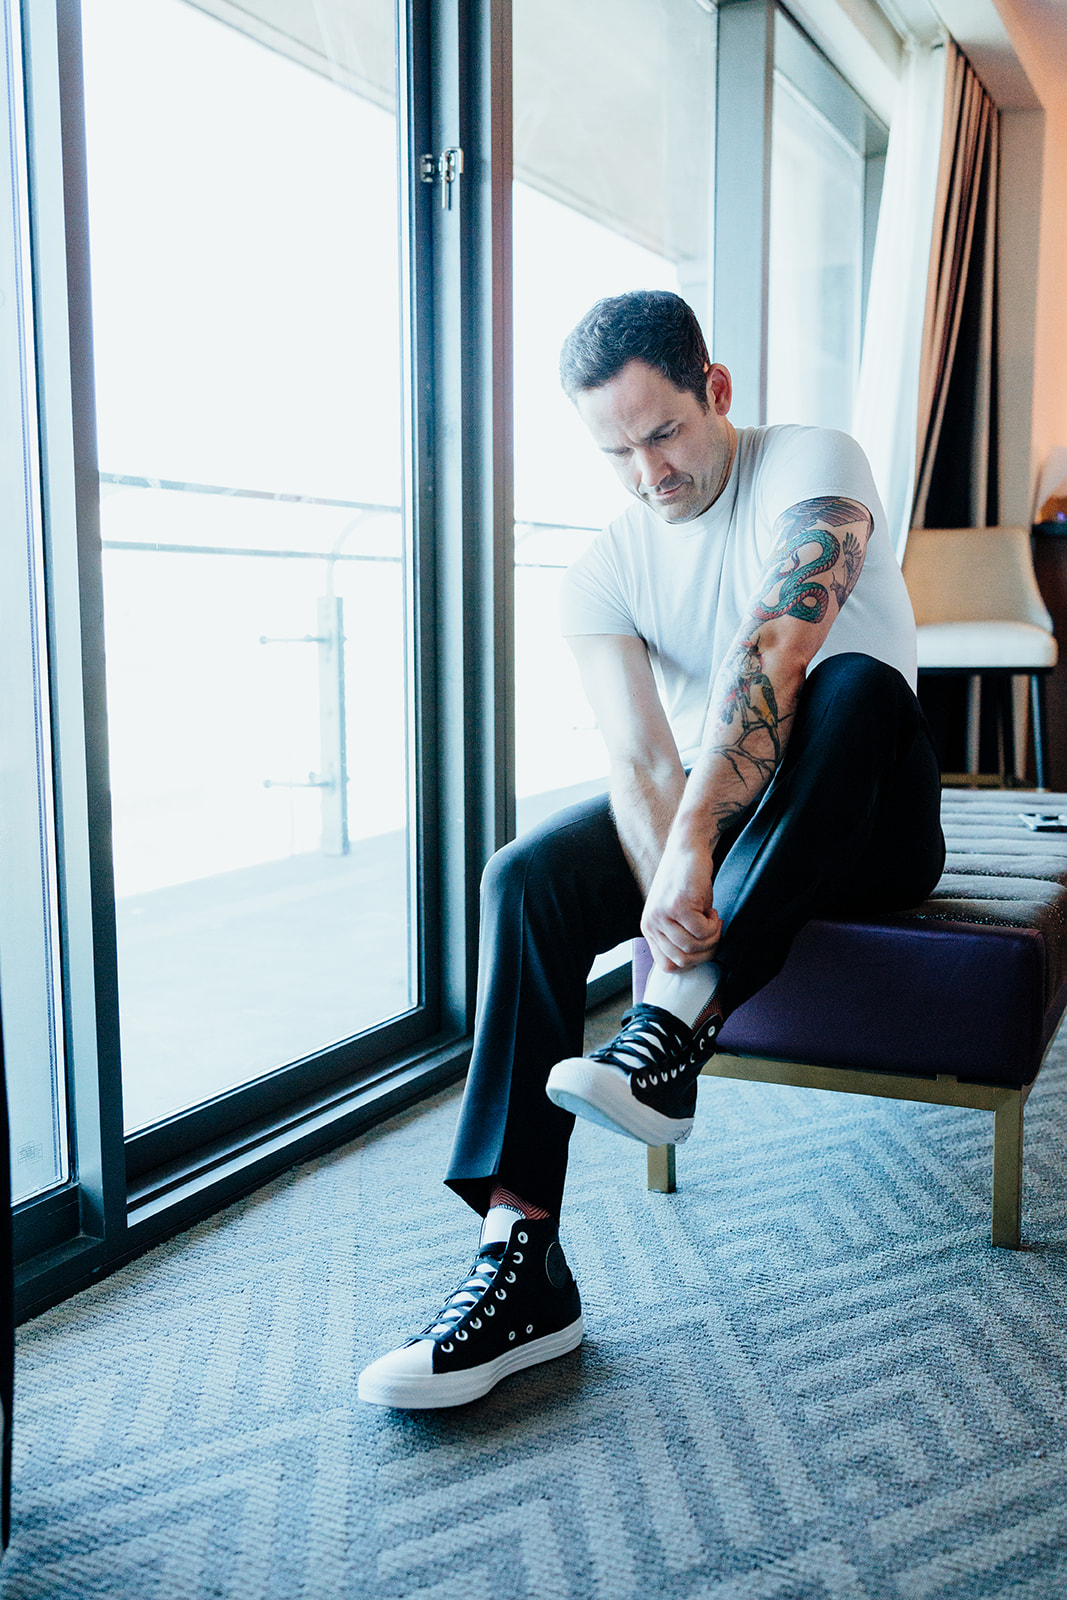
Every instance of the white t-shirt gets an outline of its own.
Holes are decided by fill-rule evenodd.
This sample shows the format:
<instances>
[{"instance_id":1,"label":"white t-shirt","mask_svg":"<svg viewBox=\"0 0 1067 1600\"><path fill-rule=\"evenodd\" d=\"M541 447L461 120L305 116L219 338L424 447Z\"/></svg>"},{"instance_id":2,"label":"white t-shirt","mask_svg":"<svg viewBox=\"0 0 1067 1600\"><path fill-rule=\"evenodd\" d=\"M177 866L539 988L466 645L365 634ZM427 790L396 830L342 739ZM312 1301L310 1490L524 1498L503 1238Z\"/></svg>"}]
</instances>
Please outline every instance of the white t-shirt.
<instances>
[{"instance_id":1,"label":"white t-shirt","mask_svg":"<svg viewBox=\"0 0 1067 1600\"><path fill-rule=\"evenodd\" d=\"M905 585L888 537L885 515L864 452L851 437L833 430L787 425L738 430L738 448L726 488L709 509L689 522L671 525L638 500L610 523L566 573L560 598L563 635L618 634L640 637L646 643L659 692L682 759L688 764L699 750L714 676L759 588L762 571L774 545L773 523L790 506L816 497L841 496L858 501L871 512L874 524L860 577L811 665L835 654L861 651L898 669L914 689L916 678L915 624Z\"/></svg>"}]
</instances>

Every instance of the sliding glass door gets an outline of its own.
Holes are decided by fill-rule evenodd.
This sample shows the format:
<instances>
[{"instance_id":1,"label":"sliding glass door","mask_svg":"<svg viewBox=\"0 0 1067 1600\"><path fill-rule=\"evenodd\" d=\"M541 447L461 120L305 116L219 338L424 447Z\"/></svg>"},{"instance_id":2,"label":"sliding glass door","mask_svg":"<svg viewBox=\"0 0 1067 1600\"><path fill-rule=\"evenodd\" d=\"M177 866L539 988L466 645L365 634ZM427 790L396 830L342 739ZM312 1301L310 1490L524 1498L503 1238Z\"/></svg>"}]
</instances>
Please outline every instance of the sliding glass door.
<instances>
[{"instance_id":1,"label":"sliding glass door","mask_svg":"<svg viewBox=\"0 0 1067 1600\"><path fill-rule=\"evenodd\" d=\"M412 816L415 798L410 543L405 506L393 0L364 0L339 12L336 30L308 6L198 6L183 0L83 0L86 131L123 1089L127 1132L143 1128L412 1010L420 994Z\"/></svg>"},{"instance_id":2,"label":"sliding glass door","mask_svg":"<svg viewBox=\"0 0 1067 1600\"><path fill-rule=\"evenodd\" d=\"M686 296L704 322L708 314L716 27L714 9L698 0L629 0L609 16L598 0L551 0L514 6L515 571L517 814L520 828L568 801L605 788L605 752L557 625L560 575L626 499L612 471L591 444L558 383L558 354L565 335L597 298L637 288L669 288Z\"/></svg>"}]
</instances>

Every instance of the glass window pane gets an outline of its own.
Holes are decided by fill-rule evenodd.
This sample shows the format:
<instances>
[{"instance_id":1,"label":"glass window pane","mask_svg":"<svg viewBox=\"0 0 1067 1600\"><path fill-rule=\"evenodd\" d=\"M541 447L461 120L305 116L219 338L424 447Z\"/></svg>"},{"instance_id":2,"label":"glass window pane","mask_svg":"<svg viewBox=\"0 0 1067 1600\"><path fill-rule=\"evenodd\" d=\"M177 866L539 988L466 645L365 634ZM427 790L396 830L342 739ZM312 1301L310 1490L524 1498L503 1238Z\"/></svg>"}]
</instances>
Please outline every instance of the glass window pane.
<instances>
[{"instance_id":1,"label":"glass window pane","mask_svg":"<svg viewBox=\"0 0 1067 1600\"><path fill-rule=\"evenodd\" d=\"M685 295L707 327L714 98L714 15L695 0L627 0L613 8L610 28L597 0L517 0L514 10L514 233L517 811L520 830L563 803L606 788L606 757L556 618L560 574L625 502L625 492L586 434L558 383L557 356L566 333L598 298L636 288L670 288Z\"/></svg>"},{"instance_id":2,"label":"glass window pane","mask_svg":"<svg viewBox=\"0 0 1067 1600\"><path fill-rule=\"evenodd\" d=\"M860 349L864 228L864 158L783 75L775 73L772 125L771 210L768 357L768 423L792 422L849 430Z\"/></svg>"},{"instance_id":3,"label":"glass window pane","mask_svg":"<svg viewBox=\"0 0 1067 1600\"><path fill-rule=\"evenodd\" d=\"M127 1130L141 1127L409 1010L419 998L412 885L408 545L402 501L402 417L392 0L364 0L329 27L317 8L248 5L248 26L228 27L185 0L84 0L87 130L123 1064Z\"/></svg>"},{"instance_id":4,"label":"glass window pane","mask_svg":"<svg viewBox=\"0 0 1067 1600\"><path fill-rule=\"evenodd\" d=\"M62 1044L56 866L41 527L37 447L24 132L21 121L21 66L17 54L17 24L8 5L0 4L0 40L4 48L0 86L0 522L5 534L0 543L0 998L11 1131L12 1199L17 1203L66 1180L69 1174Z\"/></svg>"}]
</instances>

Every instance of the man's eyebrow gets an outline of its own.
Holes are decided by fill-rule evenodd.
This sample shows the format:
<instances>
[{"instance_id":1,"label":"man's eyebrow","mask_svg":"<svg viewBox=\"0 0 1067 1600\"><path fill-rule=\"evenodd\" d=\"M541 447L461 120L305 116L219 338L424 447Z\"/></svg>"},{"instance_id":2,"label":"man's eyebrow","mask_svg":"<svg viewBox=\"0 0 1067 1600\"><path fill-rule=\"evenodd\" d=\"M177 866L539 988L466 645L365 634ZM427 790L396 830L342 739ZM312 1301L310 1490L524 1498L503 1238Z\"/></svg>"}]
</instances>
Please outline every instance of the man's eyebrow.
<instances>
[{"instance_id":1,"label":"man's eyebrow","mask_svg":"<svg viewBox=\"0 0 1067 1600\"><path fill-rule=\"evenodd\" d=\"M657 435L667 429L678 426L678 418L669 418L659 423L640 440L640 444L647 444L653 441ZM629 444L621 446L613 445L600 446L601 453L610 454L619 454L622 450L630 448Z\"/></svg>"},{"instance_id":2,"label":"man's eyebrow","mask_svg":"<svg viewBox=\"0 0 1067 1600\"><path fill-rule=\"evenodd\" d=\"M649 443L659 434L668 429L678 426L678 419L672 417L662 421L645 436L641 443Z\"/></svg>"}]
</instances>

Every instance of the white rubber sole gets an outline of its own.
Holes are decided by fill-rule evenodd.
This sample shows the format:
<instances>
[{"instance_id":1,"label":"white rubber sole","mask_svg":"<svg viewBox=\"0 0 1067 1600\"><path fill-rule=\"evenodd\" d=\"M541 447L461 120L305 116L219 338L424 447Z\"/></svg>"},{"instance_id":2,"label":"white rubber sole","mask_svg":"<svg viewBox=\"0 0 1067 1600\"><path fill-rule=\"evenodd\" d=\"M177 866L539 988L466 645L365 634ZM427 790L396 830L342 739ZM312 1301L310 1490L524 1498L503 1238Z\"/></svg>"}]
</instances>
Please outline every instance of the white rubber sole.
<instances>
[{"instance_id":1,"label":"white rubber sole","mask_svg":"<svg viewBox=\"0 0 1067 1600\"><path fill-rule=\"evenodd\" d=\"M434 1409L458 1406L482 1397L504 1378L520 1370L568 1354L580 1344L583 1334L583 1319L580 1314L575 1321L560 1331L506 1351L494 1360L476 1368L435 1374L392 1376L369 1369L359 1378L358 1397L365 1402L402 1409Z\"/></svg>"},{"instance_id":2,"label":"white rubber sole","mask_svg":"<svg viewBox=\"0 0 1067 1600\"><path fill-rule=\"evenodd\" d=\"M585 1119L653 1147L684 1142L692 1131L695 1120L670 1118L637 1100L631 1090L628 1075L619 1068L586 1058L569 1058L554 1066L548 1076L546 1091L550 1100L559 1107Z\"/></svg>"}]
</instances>

